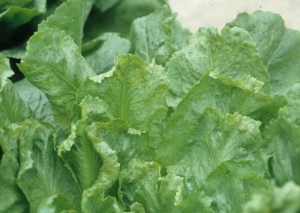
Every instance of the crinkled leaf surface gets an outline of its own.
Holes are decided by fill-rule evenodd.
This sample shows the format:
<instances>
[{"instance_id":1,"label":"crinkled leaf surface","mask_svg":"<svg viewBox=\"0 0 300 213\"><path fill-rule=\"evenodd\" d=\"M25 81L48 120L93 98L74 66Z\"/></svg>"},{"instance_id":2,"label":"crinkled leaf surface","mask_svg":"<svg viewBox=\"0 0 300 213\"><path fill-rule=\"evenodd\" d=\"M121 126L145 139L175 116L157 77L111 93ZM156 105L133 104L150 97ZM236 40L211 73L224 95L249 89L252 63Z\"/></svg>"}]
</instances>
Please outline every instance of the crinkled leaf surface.
<instances>
[{"instance_id":1,"label":"crinkled leaf surface","mask_svg":"<svg viewBox=\"0 0 300 213\"><path fill-rule=\"evenodd\" d=\"M93 70L88 65L82 56L81 56L79 48L65 32L55 29L47 28L31 37L30 41L28 42L27 51L19 67L29 81L43 92L45 93L51 104L54 110L60 113L59 117L64 117L68 120L72 106L76 101L76 93L77 89L83 80L88 76L94 75Z\"/></svg>"},{"instance_id":2,"label":"crinkled leaf surface","mask_svg":"<svg viewBox=\"0 0 300 213\"><path fill-rule=\"evenodd\" d=\"M282 19L278 14L267 12L258 11L251 14L243 13L238 15L235 20L227 24L228 26L233 27L237 26L246 29L254 41L257 45L263 61L269 72L272 89L272 93L285 94L290 89L291 89L294 83L298 83L300 78L300 63L299 59L300 55L300 32L298 31L286 28Z\"/></svg>"},{"instance_id":3,"label":"crinkled leaf surface","mask_svg":"<svg viewBox=\"0 0 300 213\"><path fill-rule=\"evenodd\" d=\"M171 55L175 51L175 47L172 47L171 42L171 36L170 36L175 17L167 6L165 6L158 9L152 13L145 17L139 18L133 21L131 28L130 35L130 39L133 46L134 54L138 56L149 63L150 63L154 58L157 64L165 64Z\"/></svg>"},{"instance_id":4,"label":"crinkled leaf surface","mask_svg":"<svg viewBox=\"0 0 300 213\"><path fill-rule=\"evenodd\" d=\"M184 177L185 186L188 194L195 192L204 184L206 179L221 165L228 161L233 161L237 163L247 161L253 162L253 167L261 174L265 167L265 163L261 159L260 149L263 145L263 141L260 134L259 127L260 123L247 117L244 117L236 113L234 114L221 115L218 111L210 108L206 108L203 114L194 118L198 122L189 126L191 130L188 137L182 137L175 135L166 135L163 142L158 145L157 152L158 161L167 167L169 172ZM176 125L170 123L167 125Z\"/></svg>"},{"instance_id":5,"label":"crinkled leaf surface","mask_svg":"<svg viewBox=\"0 0 300 213\"><path fill-rule=\"evenodd\" d=\"M211 71L218 75L231 77L235 79L242 79L246 76L249 75L264 83L262 90L268 92L270 88L268 74L260 58L256 45L245 30L238 28L227 28L229 27L223 29L221 35L218 34L217 29L211 28L200 28L197 33L192 36L184 48L174 53L166 66L167 71L171 84L171 91L168 97L168 105L175 108L192 86L198 82L202 76Z\"/></svg>"},{"instance_id":6,"label":"crinkled leaf surface","mask_svg":"<svg viewBox=\"0 0 300 213\"><path fill-rule=\"evenodd\" d=\"M58 194L64 194L73 204L76 208L77 211L80 206L81 193L78 185L72 177L71 173L57 154L54 148L55 139L54 130L53 128L46 124L45 126L33 120L26 120L22 125L22 133L20 133L20 168L18 176L18 184L26 196L30 204L30 212L36 212L39 205L45 199Z\"/></svg>"},{"instance_id":7,"label":"crinkled leaf surface","mask_svg":"<svg viewBox=\"0 0 300 213\"><path fill-rule=\"evenodd\" d=\"M270 120L276 118L279 108L285 105L286 101L283 97L277 96L270 98L269 96L259 93L255 93L255 88L259 82L256 82L245 89L245 85L252 80L247 78L240 82L236 80L227 77L225 78L216 78L209 75L211 74L206 74L188 93L169 118L167 126L164 135L166 142L164 143L170 143L173 147L175 144L171 141L176 140L180 144L178 140L183 141L188 141L188 139L195 129L192 127L197 125L198 121L196 118L202 114L206 107L211 107L219 110L223 114L236 112L262 122L263 127L269 124ZM178 154L170 153L170 157L174 155L175 157ZM161 152L166 152L162 148ZM174 160L170 158L170 163Z\"/></svg>"}]
</instances>

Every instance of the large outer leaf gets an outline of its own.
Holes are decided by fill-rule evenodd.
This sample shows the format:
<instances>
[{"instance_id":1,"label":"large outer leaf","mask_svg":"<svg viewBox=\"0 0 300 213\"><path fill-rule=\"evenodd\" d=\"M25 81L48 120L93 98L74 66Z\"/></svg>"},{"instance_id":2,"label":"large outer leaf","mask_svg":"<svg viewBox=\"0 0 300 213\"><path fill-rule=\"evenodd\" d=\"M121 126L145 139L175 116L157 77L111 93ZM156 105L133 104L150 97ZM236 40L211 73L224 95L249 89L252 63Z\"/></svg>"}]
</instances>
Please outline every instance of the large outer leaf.
<instances>
[{"instance_id":1,"label":"large outer leaf","mask_svg":"<svg viewBox=\"0 0 300 213\"><path fill-rule=\"evenodd\" d=\"M283 97L277 96L270 98L269 96L258 93L255 93L255 89L259 84L259 82L254 81L252 86L251 81L252 80L247 78L242 81L237 81L230 78L215 78L207 74L191 89L169 118L167 126L164 133L166 144L170 142L173 146L177 146L172 141L176 139L179 145L182 141L187 141L194 130L192 127L196 126L198 122L197 117L203 113L206 107L210 107L218 109L223 114L236 112L262 122L262 128L266 125L268 125L271 119L276 119L279 108L285 105L286 101ZM171 161L168 163L171 163L173 159L171 157L174 154L166 152L165 155L169 155ZM250 83L249 87L246 86ZM175 153L174 156L178 156Z\"/></svg>"},{"instance_id":2,"label":"large outer leaf","mask_svg":"<svg viewBox=\"0 0 300 213\"><path fill-rule=\"evenodd\" d=\"M194 118L197 122L187 127L191 130L188 137L178 137L178 135L167 134L165 139L158 147L157 151L158 161L168 168L169 172L185 177L186 193L190 194L198 190L205 182L208 177L219 167L228 161L239 163L250 161L254 166L244 170L245 173L249 172L251 168L255 168L258 174L263 174L266 164L261 157L260 150L263 144L263 141L260 135L259 127L260 123L249 118L236 114L229 114L221 116L218 111L210 108L206 108L203 114ZM171 129L174 123L169 123Z\"/></svg>"},{"instance_id":3,"label":"large outer leaf","mask_svg":"<svg viewBox=\"0 0 300 213\"><path fill-rule=\"evenodd\" d=\"M18 134L16 133L18 129L15 125L12 125L8 128L0 129L0 148L3 153L2 157L0 154L0 212L6 213L4 212L24 213L29 211L29 205L24 195L17 185L17 176L19 169L19 160L18 162L19 155Z\"/></svg>"},{"instance_id":4,"label":"large outer leaf","mask_svg":"<svg viewBox=\"0 0 300 213\"><path fill-rule=\"evenodd\" d=\"M64 31L73 38L75 43L76 43L80 49L81 45L83 36L83 30L85 22L95 0L69 0L59 6L54 13L39 25L39 30L42 30L46 28L56 28Z\"/></svg>"},{"instance_id":5,"label":"large outer leaf","mask_svg":"<svg viewBox=\"0 0 300 213\"><path fill-rule=\"evenodd\" d=\"M299 185L300 183L300 167L297 165L300 160L300 117L300 99L299 101L300 93L300 85L296 84L288 94L288 105L282 108L278 113L278 117L275 121L271 122L270 126L266 128L266 130L263 135L269 144L270 148L270 152L272 153L273 157L270 159L271 173L275 179L278 185L282 185L288 181L292 180Z\"/></svg>"},{"instance_id":6,"label":"large outer leaf","mask_svg":"<svg viewBox=\"0 0 300 213\"><path fill-rule=\"evenodd\" d=\"M78 185L73 178L70 172L59 157L54 148L54 143L55 137L53 128L49 126L44 126L35 121L27 120L22 125L23 131L20 137L20 168L18 176L18 184L26 196L30 204L30 212L36 212L37 208L42 201L54 195L63 194L68 197L71 202L75 205L78 211L79 208L81 193Z\"/></svg>"},{"instance_id":7,"label":"large outer leaf","mask_svg":"<svg viewBox=\"0 0 300 213\"><path fill-rule=\"evenodd\" d=\"M64 117L65 121L69 117L72 106L76 101L76 93L77 89L83 80L88 76L94 75L94 73L81 55L78 46L75 45L70 37L65 32L54 29L47 28L41 32L36 33L28 42L27 51L19 67L30 82L46 94L54 110L62 114L57 117Z\"/></svg>"},{"instance_id":8,"label":"large outer leaf","mask_svg":"<svg viewBox=\"0 0 300 213\"><path fill-rule=\"evenodd\" d=\"M279 15L268 12L257 11L252 14L243 13L238 15L238 17L233 21L227 24L228 26L233 27L237 26L246 29L254 41L257 45L262 58L265 65L269 71L272 89L272 93L285 94L293 85L295 83L299 82L300 76L300 32L286 28L282 19Z\"/></svg>"},{"instance_id":9,"label":"large outer leaf","mask_svg":"<svg viewBox=\"0 0 300 213\"><path fill-rule=\"evenodd\" d=\"M107 103L114 117L127 121L128 121L129 127L143 131L148 131L154 134L160 134L156 132L161 131L161 122L167 114L167 108L165 98L168 88L168 82L163 68L154 64L147 65L147 63L135 56L129 55L116 57L115 66L111 72L103 75L99 75L95 80L89 80L85 81L78 91L77 98L79 100L83 98L87 93L93 96L97 96Z\"/></svg>"},{"instance_id":10,"label":"large outer leaf","mask_svg":"<svg viewBox=\"0 0 300 213\"><path fill-rule=\"evenodd\" d=\"M152 13L145 17L139 18L133 21L131 28L130 35L130 39L132 43L134 54L145 60L150 63L154 58L157 64L165 64L171 55L177 48L171 46L171 27L174 23L175 15L171 13L170 9L166 6L165 6L158 9Z\"/></svg>"},{"instance_id":11,"label":"large outer leaf","mask_svg":"<svg viewBox=\"0 0 300 213\"><path fill-rule=\"evenodd\" d=\"M166 67L168 75L171 81L171 92L168 98L168 106L176 107L185 95L191 88L195 84L199 81L202 76L211 71L215 72L216 75L219 75L231 77L235 79L242 79L246 76L249 75L264 83L263 91L267 92L270 88L268 74L260 58L256 45L245 30L238 28L224 28L220 36L215 28L200 28L198 32L191 37L186 47L174 54L167 64Z\"/></svg>"}]
</instances>

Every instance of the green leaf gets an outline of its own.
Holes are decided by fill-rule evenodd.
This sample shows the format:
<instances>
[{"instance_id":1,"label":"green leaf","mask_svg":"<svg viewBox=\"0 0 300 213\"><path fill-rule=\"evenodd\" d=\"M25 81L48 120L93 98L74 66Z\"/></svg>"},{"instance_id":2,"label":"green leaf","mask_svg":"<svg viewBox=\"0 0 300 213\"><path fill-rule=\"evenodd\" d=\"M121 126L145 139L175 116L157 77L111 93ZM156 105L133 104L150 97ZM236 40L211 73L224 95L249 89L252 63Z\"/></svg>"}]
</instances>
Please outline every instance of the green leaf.
<instances>
[{"instance_id":1,"label":"green leaf","mask_svg":"<svg viewBox=\"0 0 300 213\"><path fill-rule=\"evenodd\" d=\"M299 202L300 196L300 187L292 182L288 182L280 188L273 186L268 189L260 193L253 196L251 200L244 205L244 213L257 213L266 212L279 213L283 212L288 213L298 213L300 210L300 206Z\"/></svg>"},{"instance_id":2,"label":"green leaf","mask_svg":"<svg viewBox=\"0 0 300 213\"><path fill-rule=\"evenodd\" d=\"M117 55L129 53L131 44L129 40L121 37L115 33L105 33L92 40L88 42L83 45L83 55L88 63L98 75L99 74L109 71L114 65L114 60Z\"/></svg>"},{"instance_id":3,"label":"green leaf","mask_svg":"<svg viewBox=\"0 0 300 213\"><path fill-rule=\"evenodd\" d=\"M81 50L81 45L83 37L83 30L85 22L95 0L69 0L59 6L54 13L39 25L39 32L47 28L56 28L65 31L68 35L72 37L74 41L78 46Z\"/></svg>"},{"instance_id":4,"label":"green leaf","mask_svg":"<svg viewBox=\"0 0 300 213\"><path fill-rule=\"evenodd\" d=\"M269 12L258 11L251 14L243 13L239 15L235 20L227 24L230 28L235 26L243 28L248 31L250 35L258 47L265 66L266 66L269 72L272 89L272 93L285 94L288 90L292 88L293 84L299 82L300 76L299 71L300 63L299 59L300 55L299 47L300 43L300 32L286 28L282 19L279 15Z\"/></svg>"},{"instance_id":5,"label":"green leaf","mask_svg":"<svg viewBox=\"0 0 300 213\"><path fill-rule=\"evenodd\" d=\"M36 33L28 42L27 51L19 67L29 81L35 86L45 93L53 108L58 114L56 117L57 119L61 118L64 122L68 121L73 104L76 103L76 93L79 86L86 77L94 75L94 73L81 55L78 46L75 45L70 37L65 33L56 29L46 29L41 32ZM64 129L68 128L65 123Z\"/></svg>"},{"instance_id":6,"label":"green leaf","mask_svg":"<svg viewBox=\"0 0 300 213\"><path fill-rule=\"evenodd\" d=\"M263 135L269 144L269 148L272 155L270 159L271 173L275 179L277 184L281 186L285 183L292 180L297 184L300 184L300 168L297 166L300 159L300 148L299 150L300 142L300 118L299 113L300 103L299 99L300 95L299 91L300 85L296 84L287 95L288 99L288 105L280 109L278 114L278 118L269 125L266 129Z\"/></svg>"},{"instance_id":7,"label":"green leaf","mask_svg":"<svg viewBox=\"0 0 300 213\"><path fill-rule=\"evenodd\" d=\"M153 137L159 137L161 129L162 121L166 115L168 110L164 99L168 89L168 81L164 69L160 66L153 64L148 65L147 63L135 56L129 55L116 57L115 66L112 71L95 77L95 78L86 80L79 89L77 95L77 99L80 100L87 94L98 97L107 103L111 111L114 118L118 118L123 120L128 121L129 127L135 129L142 131L148 131L153 134Z\"/></svg>"},{"instance_id":8,"label":"green leaf","mask_svg":"<svg viewBox=\"0 0 300 213\"><path fill-rule=\"evenodd\" d=\"M106 11L118 3L121 0L109 0L111 1L103 0L96 0L95 5L101 12L105 12Z\"/></svg>"},{"instance_id":9,"label":"green leaf","mask_svg":"<svg viewBox=\"0 0 300 213\"><path fill-rule=\"evenodd\" d=\"M18 162L19 154L19 147L17 134L18 128L16 125L10 125L9 127L4 129L0 129L0 148L3 154L0 158L0 192L1 190L0 197L0 212L9 212L24 213L29 211L29 205L26 198L22 192L19 188L16 181L17 180L17 176L19 169L19 160Z\"/></svg>"},{"instance_id":10,"label":"green leaf","mask_svg":"<svg viewBox=\"0 0 300 213\"><path fill-rule=\"evenodd\" d=\"M130 35L130 39L133 46L134 54L138 56L149 63L150 63L154 58L157 64L165 64L171 55L177 48L171 45L171 36L170 36L175 17L175 13L173 15L167 5L156 10L152 13L145 17L139 18L133 21L131 28Z\"/></svg>"},{"instance_id":11,"label":"green leaf","mask_svg":"<svg viewBox=\"0 0 300 213\"><path fill-rule=\"evenodd\" d=\"M232 114L220 115L219 111L210 108L206 108L203 113L193 118L197 121L189 126L190 132L188 136L184 135L182 137L175 135L169 133L165 135L164 141L158 145L157 152L157 157L159 162L166 166L169 173L179 175L185 178L186 194L192 194L205 184L206 179L220 166L229 161L233 161L241 164L248 161L252 162L258 174L263 174L267 164L263 160L260 152L264 144L260 134L259 127L260 123L247 117L244 117L236 113ZM168 122L169 130L174 126L176 127L176 123ZM177 130L175 128L173 132Z\"/></svg>"},{"instance_id":12,"label":"green leaf","mask_svg":"<svg viewBox=\"0 0 300 213\"><path fill-rule=\"evenodd\" d=\"M256 45L245 30L238 28L227 28L229 27L223 29L221 35L218 34L217 29L211 28L200 28L197 33L192 36L185 47L181 50L174 53L166 66L167 71L171 84L171 91L168 97L168 105L175 108L190 89L208 72L213 71L216 76L227 76L237 80L240 80L249 75L264 83L262 91L267 92L270 90L269 77L267 72L260 58Z\"/></svg>"},{"instance_id":13,"label":"green leaf","mask_svg":"<svg viewBox=\"0 0 300 213\"><path fill-rule=\"evenodd\" d=\"M55 137L53 128L47 125L44 126L33 120L26 120L22 125L22 132L20 135L20 168L18 176L18 184L26 196L30 204L30 212L36 212L40 203L54 195L63 194L76 206L76 210L79 209L81 194L78 185L73 178L70 172L59 157L54 149Z\"/></svg>"}]
</instances>

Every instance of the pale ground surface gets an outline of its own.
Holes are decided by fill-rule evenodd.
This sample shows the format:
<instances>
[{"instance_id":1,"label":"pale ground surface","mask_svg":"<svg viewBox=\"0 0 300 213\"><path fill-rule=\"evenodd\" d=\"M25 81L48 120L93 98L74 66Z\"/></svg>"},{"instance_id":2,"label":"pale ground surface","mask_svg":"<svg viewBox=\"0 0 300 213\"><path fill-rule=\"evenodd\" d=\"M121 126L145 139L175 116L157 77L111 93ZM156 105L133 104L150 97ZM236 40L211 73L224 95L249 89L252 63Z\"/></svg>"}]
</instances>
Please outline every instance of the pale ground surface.
<instances>
[{"instance_id":1,"label":"pale ground surface","mask_svg":"<svg viewBox=\"0 0 300 213\"><path fill-rule=\"evenodd\" d=\"M192 32L196 32L199 27L204 27L211 26L216 27L220 30L224 27L227 22L234 20L237 14L243 12L251 13L257 10L268 11L274 12L280 14L285 21L287 27L294 29L300 30L300 0L168 0L170 6L173 11L178 13L177 17L185 28L189 28Z\"/></svg>"}]
</instances>

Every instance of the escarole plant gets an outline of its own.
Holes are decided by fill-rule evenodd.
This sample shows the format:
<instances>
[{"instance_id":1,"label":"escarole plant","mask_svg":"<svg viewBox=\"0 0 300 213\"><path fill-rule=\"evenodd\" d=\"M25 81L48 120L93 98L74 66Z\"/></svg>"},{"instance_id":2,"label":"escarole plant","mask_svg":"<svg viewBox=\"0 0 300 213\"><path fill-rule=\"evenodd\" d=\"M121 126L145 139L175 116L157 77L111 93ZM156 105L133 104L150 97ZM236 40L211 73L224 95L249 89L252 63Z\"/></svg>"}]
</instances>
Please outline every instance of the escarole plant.
<instances>
[{"instance_id":1,"label":"escarole plant","mask_svg":"<svg viewBox=\"0 0 300 213\"><path fill-rule=\"evenodd\" d=\"M164 0L139 1L131 0L59 0L51 2L20 0L0 3L0 24L12 23L2 36L0 60L0 213L42 213L46 212L109 213L123 212L140 213L185 213L190 212L213 213L240 213L283 212L296 213L300 211L300 170L298 164L300 160L300 32L285 27L284 22L279 15L268 12L257 11L252 14L241 13L220 32L215 28L201 28L194 34L183 28ZM23 30L19 26L32 29L16 44L8 35L18 34ZM17 81L14 76L20 70L22 75Z\"/></svg>"}]
</instances>

